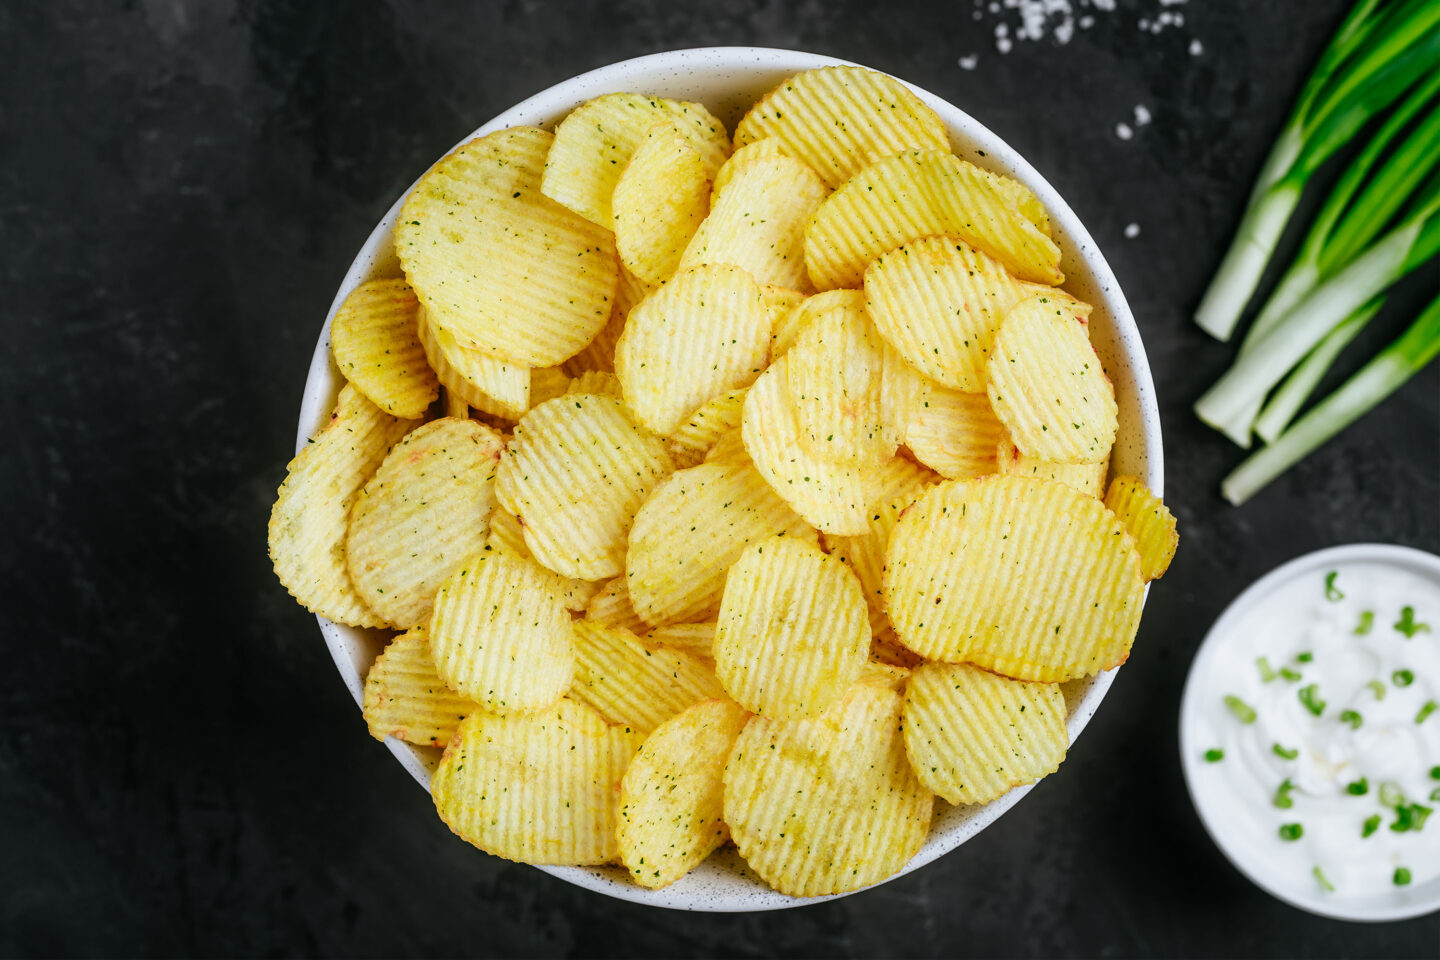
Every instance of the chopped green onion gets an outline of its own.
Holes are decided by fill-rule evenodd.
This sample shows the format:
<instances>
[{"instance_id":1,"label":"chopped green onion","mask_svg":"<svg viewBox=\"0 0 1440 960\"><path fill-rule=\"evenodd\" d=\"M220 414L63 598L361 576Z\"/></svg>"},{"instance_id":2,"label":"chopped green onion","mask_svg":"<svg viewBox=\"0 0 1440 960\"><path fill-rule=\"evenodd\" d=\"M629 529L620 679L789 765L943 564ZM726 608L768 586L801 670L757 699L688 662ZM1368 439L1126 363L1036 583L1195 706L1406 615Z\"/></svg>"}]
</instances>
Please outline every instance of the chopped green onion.
<instances>
[{"instance_id":1,"label":"chopped green onion","mask_svg":"<svg viewBox=\"0 0 1440 960\"><path fill-rule=\"evenodd\" d=\"M1417 803L1411 803L1395 808L1396 819L1390 826L1391 830L1395 832L1421 831L1426 820L1433 810Z\"/></svg>"},{"instance_id":2,"label":"chopped green onion","mask_svg":"<svg viewBox=\"0 0 1440 960\"><path fill-rule=\"evenodd\" d=\"M1312 662L1314 658L1313 653L1305 651L1298 654L1296 657L1297 662L1304 663L1308 663Z\"/></svg>"},{"instance_id":3,"label":"chopped green onion","mask_svg":"<svg viewBox=\"0 0 1440 960\"><path fill-rule=\"evenodd\" d=\"M1354 781L1348 784L1346 788L1347 793L1354 796L1361 796L1366 794L1369 788L1367 779L1362 777L1360 780Z\"/></svg>"},{"instance_id":4,"label":"chopped green onion","mask_svg":"<svg viewBox=\"0 0 1440 960\"><path fill-rule=\"evenodd\" d=\"M1377 701L1384 700L1386 693L1386 689L1382 681L1378 680L1372 680L1365 685L1372 690Z\"/></svg>"},{"instance_id":5,"label":"chopped green onion","mask_svg":"<svg viewBox=\"0 0 1440 960\"><path fill-rule=\"evenodd\" d=\"M1292 760L1297 758L1299 753L1298 748L1286 748L1277 742L1272 745L1272 752L1286 760Z\"/></svg>"},{"instance_id":6,"label":"chopped green onion","mask_svg":"<svg viewBox=\"0 0 1440 960\"><path fill-rule=\"evenodd\" d=\"M1361 617L1359 623L1354 631L1354 635L1365 635L1370 633L1373 627L1374 615L1373 611L1366 610L1361 613Z\"/></svg>"},{"instance_id":7,"label":"chopped green onion","mask_svg":"<svg viewBox=\"0 0 1440 960\"><path fill-rule=\"evenodd\" d=\"M1440 802L1440 787L1438 787L1429 794L1428 799L1432 802Z\"/></svg>"},{"instance_id":8,"label":"chopped green onion","mask_svg":"<svg viewBox=\"0 0 1440 960\"><path fill-rule=\"evenodd\" d=\"M1297 695L1299 700L1305 708L1315 716L1322 715L1326 705L1326 701L1320 699L1318 693L1318 684L1312 683L1300 689Z\"/></svg>"},{"instance_id":9,"label":"chopped green onion","mask_svg":"<svg viewBox=\"0 0 1440 960\"><path fill-rule=\"evenodd\" d=\"M1438 709L1440 709L1440 704L1433 700L1429 700L1422 706L1415 719L1415 724L1421 724Z\"/></svg>"},{"instance_id":10,"label":"chopped green onion","mask_svg":"<svg viewBox=\"0 0 1440 960\"><path fill-rule=\"evenodd\" d=\"M1256 660L1256 664L1260 672L1262 682L1268 683L1276 679L1278 675L1272 668L1269 663L1267 658L1262 656Z\"/></svg>"},{"instance_id":11,"label":"chopped green onion","mask_svg":"<svg viewBox=\"0 0 1440 960\"><path fill-rule=\"evenodd\" d=\"M1394 871L1393 878L1394 885L1399 886L1405 886L1410 884L1412 879L1410 870L1404 867L1399 867Z\"/></svg>"},{"instance_id":12,"label":"chopped green onion","mask_svg":"<svg viewBox=\"0 0 1440 960\"><path fill-rule=\"evenodd\" d=\"M1326 574L1325 581L1325 596L1328 601L1335 602L1345 598L1345 594L1334 585L1338 575L1338 571L1331 571Z\"/></svg>"},{"instance_id":13,"label":"chopped green onion","mask_svg":"<svg viewBox=\"0 0 1440 960\"><path fill-rule=\"evenodd\" d=\"M1402 806L1405 802L1404 794L1397 785L1391 782L1386 782L1381 784L1378 795L1380 803L1384 806L1394 808Z\"/></svg>"},{"instance_id":14,"label":"chopped green onion","mask_svg":"<svg viewBox=\"0 0 1440 960\"><path fill-rule=\"evenodd\" d=\"M1364 822L1362 828L1362 838L1367 838L1374 834L1380 827L1382 819L1378 813L1367 818Z\"/></svg>"},{"instance_id":15,"label":"chopped green onion","mask_svg":"<svg viewBox=\"0 0 1440 960\"><path fill-rule=\"evenodd\" d=\"M1334 892L1335 888L1325 875L1320 866L1313 867L1312 873L1316 880L1323 890L1330 892Z\"/></svg>"},{"instance_id":16,"label":"chopped green onion","mask_svg":"<svg viewBox=\"0 0 1440 960\"><path fill-rule=\"evenodd\" d=\"M1303 834L1303 826L1298 823L1280 825L1278 832L1281 839L1287 841L1294 841L1299 839Z\"/></svg>"},{"instance_id":17,"label":"chopped green onion","mask_svg":"<svg viewBox=\"0 0 1440 960\"><path fill-rule=\"evenodd\" d=\"M1353 710L1348 709L1341 712L1339 719L1340 722L1349 724L1352 729L1357 729L1362 725L1363 721L1362 715Z\"/></svg>"},{"instance_id":18,"label":"chopped green onion","mask_svg":"<svg viewBox=\"0 0 1440 960\"><path fill-rule=\"evenodd\" d=\"M1257 717L1256 711L1237 696L1227 694L1224 698L1224 702L1236 719L1245 724L1254 723Z\"/></svg>"},{"instance_id":19,"label":"chopped green onion","mask_svg":"<svg viewBox=\"0 0 1440 960\"><path fill-rule=\"evenodd\" d=\"M1408 638L1412 638L1419 632L1430 632L1431 628L1428 623L1414 621L1414 608L1410 606L1403 606L1401 613L1401 619L1393 625L1395 630L1403 634Z\"/></svg>"},{"instance_id":20,"label":"chopped green onion","mask_svg":"<svg viewBox=\"0 0 1440 960\"><path fill-rule=\"evenodd\" d=\"M1224 750L1217 748L1212 748L1205 751L1204 758L1206 761L1211 763L1218 762L1224 758Z\"/></svg>"},{"instance_id":21,"label":"chopped green onion","mask_svg":"<svg viewBox=\"0 0 1440 960\"><path fill-rule=\"evenodd\" d=\"M1440 780L1440 766L1436 766L1431 768L1430 773L1430 777L1433 779Z\"/></svg>"},{"instance_id":22,"label":"chopped green onion","mask_svg":"<svg viewBox=\"0 0 1440 960\"><path fill-rule=\"evenodd\" d=\"M1413 672L1407 669L1401 669L1392 673L1392 683L1397 687L1407 687L1412 684L1414 680L1414 676Z\"/></svg>"},{"instance_id":23,"label":"chopped green onion","mask_svg":"<svg viewBox=\"0 0 1440 960\"><path fill-rule=\"evenodd\" d=\"M1277 788L1272 800L1273 805L1278 808L1287 809L1293 807L1294 801L1288 794L1294 789L1294 785L1290 779L1286 777Z\"/></svg>"},{"instance_id":24,"label":"chopped green onion","mask_svg":"<svg viewBox=\"0 0 1440 960\"><path fill-rule=\"evenodd\" d=\"M1279 672L1280 676L1284 679L1291 682L1298 682L1302 677L1301 673L1288 667L1282 667Z\"/></svg>"}]
</instances>

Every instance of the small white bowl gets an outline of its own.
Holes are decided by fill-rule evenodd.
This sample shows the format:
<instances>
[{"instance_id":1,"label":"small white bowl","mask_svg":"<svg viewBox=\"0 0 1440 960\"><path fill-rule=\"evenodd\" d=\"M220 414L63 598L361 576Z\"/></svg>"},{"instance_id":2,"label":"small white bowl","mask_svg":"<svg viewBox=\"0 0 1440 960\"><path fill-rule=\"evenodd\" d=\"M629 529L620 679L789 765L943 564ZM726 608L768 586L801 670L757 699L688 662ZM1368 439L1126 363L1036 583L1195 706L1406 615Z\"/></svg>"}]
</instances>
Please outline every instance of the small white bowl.
<instances>
[{"instance_id":1,"label":"small white bowl","mask_svg":"<svg viewBox=\"0 0 1440 960\"><path fill-rule=\"evenodd\" d=\"M1018 178L1037 194L1051 215L1052 235L1062 250L1067 289L1096 307L1090 321L1092 340L1115 387L1119 411L1119 438L1112 457L1112 472L1139 475L1157 495L1163 491L1163 466L1159 415L1151 376L1138 330L1115 277L1087 231L1063 199L1017 152L963 111L934 95L911 85L915 93L941 115L956 153L986 168ZM552 126L574 107L603 93L630 91L703 102L732 129L746 108L780 81L802 70L848 62L799 51L746 47L721 47L674 51L632 59L586 73L551 87L491 119L460 142L517 124ZM749 872L733 850L719 854L686 877L663 890L650 891L630 883L621 869L540 867L572 883L619 898L668 908L722 912L778 909L826 900L796 898L774 892ZM297 451L327 418L342 381L328 350L330 321L348 292L372 277L401 275L393 250L393 229L403 195L374 229L341 283L314 352L298 423ZM952 808L940 803L928 840L902 873L921 867L974 836L1016 803L1031 789L1025 786L985 806ZM337 668L358 703L365 674L389 634L343 626L317 618ZM1113 672L1065 685L1072 741L1084 729L1113 680ZM439 752L390 740L385 745L426 789Z\"/></svg>"},{"instance_id":2,"label":"small white bowl","mask_svg":"<svg viewBox=\"0 0 1440 960\"><path fill-rule=\"evenodd\" d=\"M1263 607L1281 587L1303 577L1315 577L1317 584L1323 572L1359 563L1376 564L1419 575L1440 584L1440 557L1417 549L1388 544L1362 543L1323 549L1291 560L1262 577L1232 601L1205 636L1190 669L1180 707L1179 737L1182 768L1189 794L1206 831L1225 856L1247 879L1279 900L1316 915L1349 921L1376 922L1408 919L1440 910L1440 877L1381 896L1348 896L1286 888L1271 866L1263 848L1243 840L1233 821L1225 818L1211 790L1205 788L1201 772L1206 765L1202 757L1208 746L1200 732L1204 706L1217 690L1213 675L1223 643L1253 611Z\"/></svg>"}]
</instances>

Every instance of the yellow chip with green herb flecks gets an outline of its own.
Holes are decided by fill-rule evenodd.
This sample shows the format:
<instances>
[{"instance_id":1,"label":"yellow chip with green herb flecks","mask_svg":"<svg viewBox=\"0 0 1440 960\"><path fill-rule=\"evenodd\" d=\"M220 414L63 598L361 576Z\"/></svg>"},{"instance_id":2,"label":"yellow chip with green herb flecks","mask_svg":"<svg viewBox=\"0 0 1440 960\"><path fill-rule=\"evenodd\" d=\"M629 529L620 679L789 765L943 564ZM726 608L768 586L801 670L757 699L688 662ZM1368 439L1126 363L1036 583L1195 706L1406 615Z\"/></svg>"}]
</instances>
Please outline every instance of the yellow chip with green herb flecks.
<instances>
[{"instance_id":1,"label":"yellow chip with green herb flecks","mask_svg":"<svg viewBox=\"0 0 1440 960\"><path fill-rule=\"evenodd\" d=\"M647 630L650 626L635 610L630 600L626 575L621 575L603 584L590 600L585 609L586 619L608 626L639 632Z\"/></svg>"},{"instance_id":2,"label":"yellow chip with green herb flecks","mask_svg":"<svg viewBox=\"0 0 1440 960\"><path fill-rule=\"evenodd\" d=\"M863 314L865 310L864 292L856 290L831 290L804 298L778 319L772 335L771 357L777 359L788 352L801 334L817 317L836 311L858 314Z\"/></svg>"},{"instance_id":3,"label":"yellow chip with green herb flecks","mask_svg":"<svg viewBox=\"0 0 1440 960\"><path fill-rule=\"evenodd\" d=\"M500 715L534 713L552 706L570 686L574 663L572 622L555 578L535 562L505 550L483 551L465 562L438 590L428 631L437 673L450 687L480 705L483 710Z\"/></svg>"},{"instance_id":4,"label":"yellow chip with green herb flecks","mask_svg":"<svg viewBox=\"0 0 1440 960\"><path fill-rule=\"evenodd\" d=\"M436 590L467 558L482 549L488 534L488 515L495 505L494 478L504 445L499 433L474 420L444 418L415 429L394 446L356 499L350 517L345 550L350 578L367 605L387 622L403 628L428 624Z\"/></svg>"},{"instance_id":5,"label":"yellow chip with green herb flecks","mask_svg":"<svg viewBox=\"0 0 1440 960\"><path fill-rule=\"evenodd\" d=\"M512 364L536 367L555 365L580 350L605 326L617 288L618 265L612 234L541 194L541 174L554 136L540 128L522 126L502 130L466 143L438 162L412 189L397 219L395 247L409 281L426 310L428 322L463 345Z\"/></svg>"},{"instance_id":6,"label":"yellow chip with green herb flecks","mask_svg":"<svg viewBox=\"0 0 1440 960\"><path fill-rule=\"evenodd\" d=\"M1058 684L1024 682L1003 677L966 664L925 663L914 670L906 686L903 722L906 750L922 784L952 804L980 804L997 799L1013 788L1034 782L1059 768L1068 748L1065 699Z\"/></svg>"},{"instance_id":7,"label":"yellow chip with green herb flecks","mask_svg":"<svg viewBox=\"0 0 1440 960\"><path fill-rule=\"evenodd\" d=\"M992 410L987 395L966 393L940 386L927 378L901 358L897 351L886 345L881 387L882 414L889 429L893 430L919 461L947 478L964 479L994 473L996 469L996 448L1005 431Z\"/></svg>"},{"instance_id":8,"label":"yellow chip with green herb flecks","mask_svg":"<svg viewBox=\"0 0 1440 960\"><path fill-rule=\"evenodd\" d=\"M697 409L673 432L670 447L671 456L679 467L690 467L702 462L721 436L740 427L746 388L742 387L718 395Z\"/></svg>"},{"instance_id":9,"label":"yellow chip with green herb flecks","mask_svg":"<svg viewBox=\"0 0 1440 960\"><path fill-rule=\"evenodd\" d=\"M621 264L616 296L610 316L606 324L590 343L574 356L563 362L562 369L572 376L578 376L587 371L613 372L615 346L622 333L630 311L649 293L652 287L635 277Z\"/></svg>"},{"instance_id":10,"label":"yellow chip with green herb flecks","mask_svg":"<svg viewBox=\"0 0 1440 960\"><path fill-rule=\"evenodd\" d=\"M920 849L930 826L934 795L919 782L906 756L900 727L901 695L879 684L854 684L843 698L818 717L787 721L754 716L736 740L724 772L724 816L742 857L774 889L793 896L816 896L841 893L876 883L898 872Z\"/></svg>"},{"instance_id":11,"label":"yellow chip with green herb flecks","mask_svg":"<svg viewBox=\"0 0 1440 960\"><path fill-rule=\"evenodd\" d=\"M428 364L416 330L417 299L404 279L377 279L361 284L346 297L331 324L331 348L340 371L369 399L391 415L407 419L420 419L438 396L439 383Z\"/></svg>"},{"instance_id":12,"label":"yellow chip with green herb flecks","mask_svg":"<svg viewBox=\"0 0 1440 960\"><path fill-rule=\"evenodd\" d=\"M397 637L388 644L369 669L364 686L362 711L371 735L380 741L390 736L411 744L445 747L464 718L479 708L476 704L451 690L435 672L427 630L417 627Z\"/></svg>"},{"instance_id":13,"label":"yellow chip with green herb flecks","mask_svg":"<svg viewBox=\"0 0 1440 960\"><path fill-rule=\"evenodd\" d=\"M737 148L773 140L781 149L809 165L833 189L876 160L912 149L949 149L948 135L938 115L897 79L866 68L854 66L833 66L802 72L780 84L752 107L737 127L735 137Z\"/></svg>"},{"instance_id":14,"label":"yellow chip with green herb flecks","mask_svg":"<svg viewBox=\"0 0 1440 960\"><path fill-rule=\"evenodd\" d=\"M1125 662L1138 626L1144 586L1133 540L1120 521L1100 502L1063 483L1010 476L992 476L966 482L949 481L928 489L901 517L890 537L883 583L887 611L900 642L925 658L969 663L1021 680L1057 682L1093 675Z\"/></svg>"},{"instance_id":15,"label":"yellow chip with green herb flecks","mask_svg":"<svg viewBox=\"0 0 1440 960\"><path fill-rule=\"evenodd\" d=\"M507 550L519 556L533 561L534 557L525 543L523 526L517 517L498 505L491 514L489 522L489 534L485 544L487 552ZM567 609L577 612L584 611L602 586L598 583L574 578L567 578L541 567L547 575L553 578Z\"/></svg>"},{"instance_id":16,"label":"yellow chip with green herb flecks","mask_svg":"<svg viewBox=\"0 0 1440 960\"><path fill-rule=\"evenodd\" d=\"M890 663L871 657L864 664L856 682L881 686L897 692L903 691L912 673L910 668Z\"/></svg>"},{"instance_id":17,"label":"yellow chip with green herb flecks","mask_svg":"<svg viewBox=\"0 0 1440 960\"><path fill-rule=\"evenodd\" d=\"M1017 209L1013 192L996 188L994 176L944 150L922 150L878 160L845 181L816 209L805 237L805 257L809 275L817 290L861 286L866 266L878 256L922 236L953 235L994 258L1019 279L1054 285L1062 283L1059 247Z\"/></svg>"},{"instance_id":18,"label":"yellow chip with green herb flecks","mask_svg":"<svg viewBox=\"0 0 1440 960\"><path fill-rule=\"evenodd\" d=\"M1179 545L1176 518L1160 499L1154 496L1138 477L1126 475L1114 478L1104 499L1105 505L1121 520L1134 539L1141 561L1141 576L1146 582L1163 577Z\"/></svg>"},{"instance_id":19,"label":"yellow chip with green herb flecks","mask_svg":"<svg viewBox=\"0 0 1440 960\"><path fill-rule=\"evenodd\" d=\"M533 372L527 367L505 362L463 345L430 326L423 307L417 311L417 334L429 363L443 386L471 407L489 415L512 421L517 420L530 405L530 385Z\"/></svg>"},{"instance_id":20,"label":"yellow chip with green herb flecks","mask_svg":"<svg viewBox=\"0 0 1440 960\"><path fill-rule=\"evenodd\" d=\"M658 285L675 274L685 249L709 211L710 175L699 153L671 121L661 121L646 131L615 186L612 203L617 250L623 264L641 279Z\"/></svg>"},{"instance_id":21,"label":"yellow chip with green herb flecks","mask_svg":"<svg viewBox=\"0 0 1440 960\"><path fill-rule=\"evenodd\" d=\"M724 432L705 455L703 462L753 468L753 464L745 448L742 428L736 427Z\"/></svg>"},{"instance_id":22,"label":"yellow chip with green herb flecks","mask_svg":"<svg viewBox=\"0 0 1440 960\"><path fill-rule=\"evenodd\" d=\"M636 510L672 465L662 441L632 421L621 399L593 394L568 394L536 406L517 424L507 455L500 464L497 494L501 503L523 523L526 546L543 566L565 576L595 581L615 576L623 569L627 535Z\"/></svg>"},{"instance_id":23,"label":"yellow chip with green herb flecks","mask_svg":"<svg viewBox=\"0 0 1440 960\"><path fill-rule=\"evenodd\" d=\"M692 704L725 695L713 669L690 653L641 639L625 628L605 626L585 619L575 622L575 674L568 696L590 705L612 723L624 723L643 735Z\"/></svg>"},{"instance_id":24,"label":"yellow chip with green herb flecks","mask_svg":"<svg viewBox=\"0 0 1440 960\"><path fill-rule=\"evenodd\" d=\"M269 552L277 578L305 609L350 626L379 627L387 623L366 605L351 580L346 566L345 543L350 511L361 490L384 459L389 448L417 424L386 414L348 382L341 390L330 420L287 466L287 476L277 492L268 527Z\"/></svg>"},{"instance_id":25,"label":"yellow chip with green herb flecks","mask_svg":"<svg viewBox=\"0 0 1440 960\"><path fill-rule=\"evenodd\" d=\"M900 644L887 617L883 630L872 633L870 660L889 665L913 668L925 660Z\"/></svg>"},{"instance_id":26,"label":"yellow chip with green herb flecks","mask_svg":"<svg viewBox=\"0 0 1440 960\"><path fill-rule=\"evenodd\" d=\"M530 370L530 405L531 409L547 401L571 392L572 380L560 367L543 367Z\"/></svg>"},{"instance_id":27,"label":"yellow chip with green herb flecks","mask_svg":"<svg viewBox=\"0 0 1440 960\"><path fill-rule=\"evenodd\" d=\"M1004 425L1016 447L1027 456L1059 463L1098 463L1108 457L1118 432L1118 414L1114 391L1089 340L1084 305L1063 294L1047 293L1023 300L1009 311L996 338L987 370L987 391L995 414Z\"/></svg>"},{"instance_id":28,"label":"yellow chip with green herb flecks","mask_svg":"<svg viewBox=\"0 0 1440 960\"><path fill-rule=\"evenodd\" d=\"M826 709L856 680L869 652L870 634L865 604L859 580L838 557L827 555L817 547L783 536L759 542L746 550L728 572L713 647L717 675L731 699L758 715L788 719L815 715Z\"/></svg>"},{"instance_id":29,"label":"yellow chip with green herb flecks","mask_svg":"<svg viewBox=\"0 0 1440 960\"><path fill-rule=\"evenodd\" d=\"M661 725L645 740L621 781L616 838L622 862L638 884L651 889L663 887L685 875L730 837L723 816L725 763L749 715L740 707L725 699L700 701Z\"/></svg>"},{"instance_id":30,"label":"yellow chip with green herb flecks","mask_svg":"<svg viewBox=\"0 0 1440 960\"><path fill-rule=\"evenodd\" d=\"M442 390L441 399L443 416L448 417L462 419L470 418L471 409L466 400L447 388Z\"/></svg>"},{"instance_id":31,"label":"yellow chip with green herb flecks","mask_svg":"<svg viewBox=\"0 0 1440 960\"><path fill-rule=\"evenodd\" d=\"M704 659L713 661L713 642L717 623L713 621L690 623L677 623L653 628L644 634L644 639L653 643L659 643Z\"/></svg>"},{"instance_id":32,"label":"yellow chip with green herb flecks","mask_svg":"<svg viewBox=\"0 0 1440 960\"><path fill-rule=\"evenodd\" d=\"M597 371L588 371L569 381L565 394L595 394L609 396L623 400L623 389L616 374Z\"/></svg>"},{"instance_id":33,"label":"yellow chip with green herb flecks","mask_svg":"<svg viewBox=\"0 0 1440 960\"><path fill-rule=\"evenodd\" d=\"M718 197L721 191L730 183L738 169L750 162L761 159L787 155L777 139L767 139L753 142L735 150L720 168L714 179L711 197L712 205Z\"/></svg>"},{"instance_id":34,"label":"yellow chip with green herb flecks","mask_svg":"<svg viewBox=\"0 0 1440 960\"><path fill-rule=\"evenodd\" d=\"M762 284L760 289L771 318L771 337L770 356L772 360L778 357L793 344L794 334L798 333L798 328L791 325L791 316L795 309L808 299L805 293L773 284Z\"/></svg>"},{"instance_id":35,"label":"yellow chip with green herb flecks","mask_svg":"<svg viewBox=\"0 0 1440 960\"><path fill-rule=\"evenodd\" d=\"M531 864L590 865L607 863L619 856L615 838L619 783L642 739L624 726L609 726L593 708L563 698L541 712L525 716L497 716L477 710L462 723L431 779L431 791L440 818L459 836L485 852L507 859Z\"/></svg>"},{"instance_id":36,"label":"yellow chip with green herb flecks","mask_svg":"<svg viewBox=\"0 0 1440 960\"><path fill-rule=\"evenodd\" d=\"M997 445L996 459L999 473L1058 481L1067 484L1093 497L1102 498L1109 469L1109 456L1097 463L1085 463L1073 464L1053 462L1023 455L1006 433Z\"/></svg>"}]
</instances>

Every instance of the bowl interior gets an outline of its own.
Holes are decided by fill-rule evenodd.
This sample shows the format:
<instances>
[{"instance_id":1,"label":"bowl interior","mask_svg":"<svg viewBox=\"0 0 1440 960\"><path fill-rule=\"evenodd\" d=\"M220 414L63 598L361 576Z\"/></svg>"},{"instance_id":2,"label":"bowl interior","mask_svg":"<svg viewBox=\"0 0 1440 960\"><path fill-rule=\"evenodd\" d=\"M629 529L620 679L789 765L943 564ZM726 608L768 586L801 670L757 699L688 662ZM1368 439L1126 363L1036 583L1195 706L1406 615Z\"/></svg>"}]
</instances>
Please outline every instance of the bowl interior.
<instances>
[{"instance_id":1,"label":"bowl interior","mask_svg":"<svg viewBox=\"0 0 1440 960\"><path fill-rule=\"evenodd\" d=\"M1090 321L1092 341L1115 387L1120 428L1111 471L1141 476L1157 494L1163 493L1163 468L1158 409L1149 368L1135 322L1109 266L1068 205L1021 156L965 112L912 84L911 89L941 115L956 154L984 168L1015 177L1035 191L1051 215L1052 236L1062 249L1067 290L1096 307ZM673 51L622 62L570 79L532 97L489 121L460 142L517 124L552 126L582 102L606 92L631 91L702 102L732 129L747 107L780 81L801 70L848 62L792 50L732 47ZM712 911L768 910L818 902L789 897L772 890L754 876L732 849L720 853L663 891L648 891L631 883L620 868L541 867L569 882L620 898L671 908ZM307 380L297 434L297 451L326 420L343 380L330 357L329 330L336 309L353 288L370 278L401 275L393 249L393 230L403 195L376 227L347 272L320 335ZM901 873L921 867L978 833L1021 799L1031 789L1024 786L987 805L954 807L937 800L935 819L924 847ZM359 704L364 676L390 634L344 626L317 617L339 672ZM1113 679L1113 671L1065 685L1072 742L1086 726ZM389 740L386 746L426 789L440 751Z\"/></svg>"}]
</instances>

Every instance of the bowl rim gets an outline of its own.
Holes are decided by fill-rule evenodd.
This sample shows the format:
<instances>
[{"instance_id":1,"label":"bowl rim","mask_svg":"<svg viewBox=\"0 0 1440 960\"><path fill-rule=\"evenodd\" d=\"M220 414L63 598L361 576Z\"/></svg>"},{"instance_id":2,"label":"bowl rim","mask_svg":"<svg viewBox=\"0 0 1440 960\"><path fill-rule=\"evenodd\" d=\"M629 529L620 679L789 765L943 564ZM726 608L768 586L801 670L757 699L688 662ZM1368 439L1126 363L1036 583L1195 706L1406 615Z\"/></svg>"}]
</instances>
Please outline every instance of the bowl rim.
<instances>
[{"instance_id":1,"label":"bowl rim","mask_svg":"<svg viewBox=\"0 0 1440 960\"><path fill-rule=\"evenodd\" d=\"M1105 257L1077 215L1055 189L1018 151L953 103L901 78L894 77L940 115L952 142L958 135L973 143L986 168L999 169L1019 179L1037 194L1049 214L1053 231L1066 239L1061 249L1084 265L1106 308L1135 390L1138 409L1137 436L1146 486L1163 496L1164 466L1158 402L1146 352L1127 300ZM506 109L461 138L450 150L496 130L527 123L549 124L541 117L557 117L599 93L631 90L637 74L683 70L687 60L709 58L738 73L759 68L791 74L824 66L867 66L847 60L783 47L719 46L668 50L619 61L560 81ZM758 884L752 893L728 895L678 895L673 887L650 891L598 868L536 865L542 871L595 892L650 906L704 912L747 912L801 907L865 891L929 864L979 833L1018 803L1036 784L1015 788L942 834L933 826L920 851L898 872L875 884L841 894L807 898L791 897ZM391 253L382 247L406 198L423 176L423 171L399 196L372 230L340 282L319 336L307 375L294 447L298 453L327 417L342 378L329 353L329 330L334 317L345 297ZM336 667L358 706L363 700L363 672L356 669L350 647L353 636L382 633L343 626L317 615L319 626ZM1091 719L1119 671L1117 667L1091 678L1066 719L1072 745ZM428 794L430 771L417 748L388 737L383 744Z\"/></svg>"},{"instance_id":2,"label":"bowl rim","mask_svg":"<svg viewBox=\"0 0 1440 960\"><path fill-rule=\"evenodd\" d=\"M1290 906L1321 917L1362 923L1385 922L1414 918L1440 910L1440 877L1411 890L1412 903L1374 904L1367 899L1331 897L1322 893L1306 894L1272 885L1256 866L1256 858L1216 810L1207 807L1198 788L1201 746L1194 731L1204 692L1201 687L1222 640L1251 609L1266 602L1280 586L1318 570L1347 563L1370 562L1414 569L1422 568L1440 584L1440 557L1418 548L1386 543L1358 542L1311 551L1277 565L1248 586L1228 604L1203 638L1189 669L1179 706L1177 736L1183 777L1193 808L1211 841L1238 872L1258 888Z\"/></svg>"}]
</instances>

